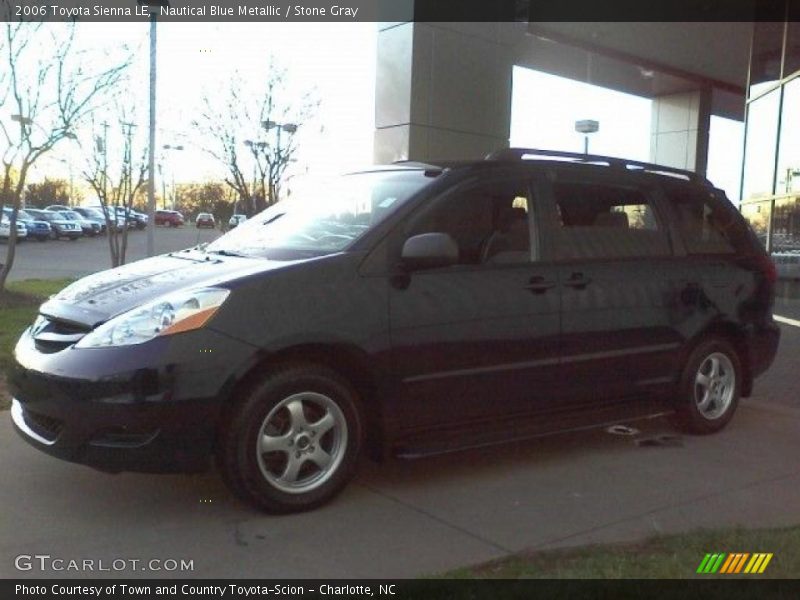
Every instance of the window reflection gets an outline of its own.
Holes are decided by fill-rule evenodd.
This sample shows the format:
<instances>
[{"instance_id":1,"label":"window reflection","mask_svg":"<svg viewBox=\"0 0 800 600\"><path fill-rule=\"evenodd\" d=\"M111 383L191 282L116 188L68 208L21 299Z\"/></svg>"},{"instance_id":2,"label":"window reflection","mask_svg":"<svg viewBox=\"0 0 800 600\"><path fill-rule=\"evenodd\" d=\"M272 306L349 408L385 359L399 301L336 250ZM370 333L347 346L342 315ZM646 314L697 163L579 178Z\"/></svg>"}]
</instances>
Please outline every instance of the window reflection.
<instances>
[{"instance_id":1,"label":"window reflection","mask_svg":"<svg viewBox=\"0 0 800 600\"><path fill-rule=\"evenodd\" d=\"M772 195L773 191L777 130L780 95L780 90L774 90L768 94L750 103L748 109L744 173L742 198L744 200Z\"/></svg>"},{"instance_id":2,"label":"window reflection","mask_svg":"<svg viewBox=\"0 0 800 600\"><path fill-rule=\"evenodd\" d=\"M741 207L741 211L743 216L749 223L762 245L766 248L770 219L771 199L765 201L745 203Z\"/></svg>"},{"instance_id":3,"label":"window reflection","mask_svg":"<svg viewBox=\"0 0 800 600\"><path fill-rule=\"evenodd\" d=\"M789 16L787 28L787 40L784 65L784 78L800 70L800 0L791 0L789 6Z\"/></svg>"},{"instance_id":4,"label":"window reflection","mask_svg":"<svg viewBox=\"0 0 800 600\"><path fill-rule=\"evenodd\" d=\"M772 243L772 253L783 253L800 254L800 195L782 198L776 200L774 209Z\"/></svg>"}]
</instances>

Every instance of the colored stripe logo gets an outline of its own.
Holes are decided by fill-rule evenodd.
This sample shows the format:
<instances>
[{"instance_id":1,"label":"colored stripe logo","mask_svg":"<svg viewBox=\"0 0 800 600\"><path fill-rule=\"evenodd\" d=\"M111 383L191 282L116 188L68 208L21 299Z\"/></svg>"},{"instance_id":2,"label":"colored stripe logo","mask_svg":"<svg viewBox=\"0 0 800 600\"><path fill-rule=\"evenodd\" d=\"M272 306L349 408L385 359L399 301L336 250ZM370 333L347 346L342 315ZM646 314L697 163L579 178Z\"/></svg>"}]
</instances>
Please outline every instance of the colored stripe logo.
<instances>
[{"instance_id":1,"label":"colored stripe logo","mask_svg":"<svg viewBox=\"0 0 800 600\"><path fill-rule=\"evenodd\" d=\"M773 553L713 553L711 554L706 554L697 569L697 574L762 574L773 557Z\"/></svg>"}]
</instances>

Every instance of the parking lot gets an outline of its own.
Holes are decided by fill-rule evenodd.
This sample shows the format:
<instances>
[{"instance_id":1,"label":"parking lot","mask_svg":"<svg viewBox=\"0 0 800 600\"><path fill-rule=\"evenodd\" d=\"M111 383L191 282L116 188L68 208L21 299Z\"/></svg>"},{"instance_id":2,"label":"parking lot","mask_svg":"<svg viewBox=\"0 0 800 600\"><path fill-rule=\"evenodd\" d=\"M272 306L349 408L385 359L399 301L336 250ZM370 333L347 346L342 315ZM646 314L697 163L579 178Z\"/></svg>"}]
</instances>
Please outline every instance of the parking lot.
<instances>
[{"instance_id":1,"label":"parking lot","mask_svg":"<svg viewBox=\"0 0 800 600\"><path fill-rule=\"evenodd\" d=\"M26 240L18 244L14 267L8 280L40 279L78 277L111 267L108 239L104 236L98 236L94 238L81 238L75 241L65 240L50 240L42 243L31 240ZM177 229L161 227L155 228L155 244L157 254L178 250L211 241L220 235L219 230L197 229L191 224ZM127 263L146 257L147 233L143 230L130 230L128 235ZM6 242L1 242L0 251L4 252Z\"/></svg>"},{"instance_id":2,"label":"parking lot","mask_svg":"<svg viewBox=\"0 0 800 600\"><path fill-rule=\"evenodd\" d=\"M664 419L636 424L637 434L623 437L602 431L564 435L413 461L362 462L356 481L334 502L312 513L268 517L232 499L216 473L193 476L108 475L50 458L25 444L13 431L8 413L0 413L1 503L4 509L0 546L0 577L197 577L304 578L413 577L489 560L522 550L637 540L659 533L682 532L698 528L780 526L800 523L800 400L796 370L800 343L800 313L796 300L778 300L776 313L781 316L782 342L775 364L756 384L754 397L743 402L730 427L716 436L680 437ZM76 276L107 267L106 239L21 244L15 279ZM95 561L93 571L17 570L13 563L20 554ZM188 228L156 231L159 253L211 240L219 233ZM128 563L123 572L96 570L101 558L107 567L116 559L192 561L192 571L150 571ZM144 256L146 233L132 232L130 260ZM687 578L697 565L687 565Z\"/></svg>"}]
</instances>

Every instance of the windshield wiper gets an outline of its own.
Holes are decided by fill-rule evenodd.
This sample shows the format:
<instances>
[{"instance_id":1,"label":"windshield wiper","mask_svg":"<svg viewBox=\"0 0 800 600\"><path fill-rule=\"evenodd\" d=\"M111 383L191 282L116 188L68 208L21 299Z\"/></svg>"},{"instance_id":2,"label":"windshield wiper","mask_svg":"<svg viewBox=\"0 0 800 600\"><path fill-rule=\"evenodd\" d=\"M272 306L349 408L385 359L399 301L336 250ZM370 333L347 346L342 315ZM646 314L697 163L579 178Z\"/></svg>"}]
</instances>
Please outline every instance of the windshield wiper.
<instances>
[{"instance_id":1,"label":"windshield wiper","mask_svg":"<svg viewBox=\"0 0 800 600\"><path fill-rule=\"evenodd\" d=\"M247 255L240 253L223 249L214 250L206 251L207 253L220 255L224 256L235 257L247 257Z\"/></svg>"}]
</instances>

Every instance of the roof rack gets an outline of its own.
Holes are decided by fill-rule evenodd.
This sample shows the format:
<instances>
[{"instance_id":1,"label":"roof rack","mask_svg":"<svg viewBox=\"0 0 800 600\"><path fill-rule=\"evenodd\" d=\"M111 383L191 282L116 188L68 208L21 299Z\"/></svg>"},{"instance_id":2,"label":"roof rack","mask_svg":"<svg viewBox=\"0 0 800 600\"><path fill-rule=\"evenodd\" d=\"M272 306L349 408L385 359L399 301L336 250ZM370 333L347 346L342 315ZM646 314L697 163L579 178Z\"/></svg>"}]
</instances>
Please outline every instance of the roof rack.
<instances>
[{"instance_id":1,"label":"roof rack","mask_svg":"<svg viewBox=\"0 0 800 600\"><path fill-rule=\"evenodd\" d=\"M656 164L599 155L526 148L507 148L491 152L484 160L501 161L520 161L525 160L526 156L531 156L547 158L568 159L577 162L597 164L601 163L613 168L622 168L628 170L639 170L652 173L684 178L689 181L699 183L708 186L712 185L707 179L691 171Z\"/></svg>"}]
</instances>

